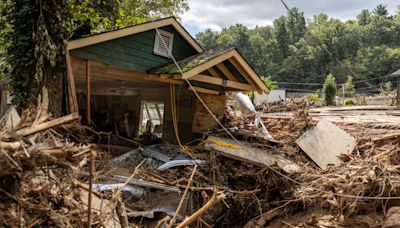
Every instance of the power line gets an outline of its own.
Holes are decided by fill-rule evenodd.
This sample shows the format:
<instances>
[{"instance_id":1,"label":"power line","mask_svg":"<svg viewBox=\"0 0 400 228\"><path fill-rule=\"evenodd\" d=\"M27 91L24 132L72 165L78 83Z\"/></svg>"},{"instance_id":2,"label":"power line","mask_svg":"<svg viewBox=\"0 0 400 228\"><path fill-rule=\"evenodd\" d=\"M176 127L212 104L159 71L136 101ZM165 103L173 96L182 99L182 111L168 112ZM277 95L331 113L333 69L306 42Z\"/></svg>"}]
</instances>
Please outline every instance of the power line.
<instances>
[{"instance_id":1,"label":"power line","mask_svg":"<svg viewBox=\"0 0 400 228\"><path fill-rule=\"evenodd\" d=\"M295 85L323 85L323 83L303 83L299 82L301 83L297 82L275 82L279 84Z\"/></svg>"},{"instance_id":2,"label":"power line","mask_svg":"<svg viewBox=\"0 0 400 228\"><path fill-rule=\"evenodd\" d=\"M349 71L350 72L355 76L357 75L346 65L335 56L328 50L326 46L329 46L326 44L313 34L310 32L306 25L307 24L302 24L305 30L313 39L317 41L320 46L333 58L340 64L345 66ZM289 14L290 14L298 20L297 16L294 15L284 0L280 0L284 6L287 10Z\"/></svg>"}]
</instances>

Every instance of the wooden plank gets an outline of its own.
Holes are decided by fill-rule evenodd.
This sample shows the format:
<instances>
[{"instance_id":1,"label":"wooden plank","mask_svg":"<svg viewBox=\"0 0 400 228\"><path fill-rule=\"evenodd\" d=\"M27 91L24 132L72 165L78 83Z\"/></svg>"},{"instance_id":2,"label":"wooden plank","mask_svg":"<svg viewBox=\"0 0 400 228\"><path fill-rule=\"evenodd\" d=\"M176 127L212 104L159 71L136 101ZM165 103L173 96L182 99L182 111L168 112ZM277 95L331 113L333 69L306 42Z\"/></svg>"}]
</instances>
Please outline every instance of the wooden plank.
<instances>
[{"instance_id":1,"label":"wooden plank","mask_svg":"<svg viewBox=\"0 0 400 228\"><path fill-rule=\"evenodd\" d=\"M78 113L73 113L68 115L67 115L53 120L36 125L28 128L24 128L17 131L16 134L22 136L26 136L31 135L38 132L66 123L79 119L79 117L80 117Z\"/></svg>"},{"instance_id":2,"label":"wooden plank","mask_svg":"<svg viewBox=\"0 0 400 228\"><path fill-rule=\"evenodd\" d=\"M342 154L346 154L351 153L354 149L356 144L356 140L351 136L337 126L326 120L321 120L315 127L305 132L301 137L296 140L296 144L322 169L326 169L329 164L338 165L342 162L341 161L338 156Z\"/></svg>"},{"instance_id":3,"label":"wooden plank","mask_svg":"<svg viewBox=\"0 0 400 228\"><path fill-rule=\"evenodd\" d=\"M91 72L90 61L88 60L86 60L86 118L88 122L88 124L91 124L91 90L90 92L91 86Z\"/></svg>"},{"instance_id":4,"label":"wooden plank","mask_svg":"<svg viewBox=\"0 0 400 228\"><path fill-rule=\"evenodd\" d=\"M220 93L221 92L209 89L199 87L193 86L191 87L189 87L189 91L190 90L194 91L192 90L194 89L196 92L210 94L215 95L219 95ZM193 87L193 89L191 88Z\"/></svg>"},{"instance_id":5,"label":"wooden plank","mask_svg":"<svg viewBox=\"0 0 400 228\"><path fill-rule=\"evenodd\" d=\"M224 84L224 82L221 78L217 78L199 74L189 79L190 80L198 81L207 83L212 84L219 85L236 89L243 91L255 91L256 89L255 87L251 85L238 82L234 81L226 80Z\"/></svg>"},{"instance_id":6,"label":"wooden plank","mask_svg":"<svg viewBox=\"0 0 400 228\"><path fill-rule=\"evenodd\" d=\"M211 60L197 66L186 72L184 72L183 79L189 79L189 78L198 74L206 70L207 70L213 66L233 56L234 56L234 50L231 50Z\"/></svg>"},{"instance_id":7,"label":"wooden plank","mask_svg":"<svg viewBox=\"0 0 400 228\"><path fill-rule=\"evenodd\" d=\"M205 145L205 149L212 149L217 151L221 153L222 155L238 160L251 163L264 165L268 166L277 165L287 172L289 173L296 172L300 172L300 167L293 162L281 156L272 154L264 149L253 147L248 142L240 141L240 145L232 139L210 136L207 140Z\"/></svg>"},{"instance_id":8,"label":"wooden plank","mask_svg":"<svg viewBox=\"0 0 400 228\"><path fill-rule=\"evenodd\" d=\"M208 68L210 69L206 69L210 72L211 75L218 78L223 78L212 68Z\"/></svg>"},{"instance_id":9,"label":"wooden plank","mask_svg":"<svg viewBox=\"0 0 400 228\"><path fill-rule=\"evenodd\" d=\"M72 66L71 62L71 58L67 49L66 58L67 69L68 81L68 92L69 100L68 98L69 108L69 112L71 113L75 113L75 112L79 113L78 103L76 93L76 88L75 83Z\"/></svg>"},{"instance_id":10,"label":"wooden plank","mask_svg":"<svg viewBox=\"0 0 400 228\"><path fill-rule=\"evenodd\" d=\"M103 33L71 41L68 42L67 49L70 50L76 49L111 40L143 32L154 29L156 27L158 28L170 25L172 25L189 44L198 52L203 52L203 50L200 46L180 24L173 18L168 18L164 19L158 20L154 22L150 22L133 26L127 28L114 31L110 32Z\"/></svg>"},{"instance_id":11,"label":"wooden plank","mask_svg":"<svg viewBox=\"0 0 400 228\"><path fill-rule=\"evenodd\" d=\"M233 81L237 81L233 74L221 63L217 64L216 67L229 79L227 80Z\"/></svg>"}]
</instances>

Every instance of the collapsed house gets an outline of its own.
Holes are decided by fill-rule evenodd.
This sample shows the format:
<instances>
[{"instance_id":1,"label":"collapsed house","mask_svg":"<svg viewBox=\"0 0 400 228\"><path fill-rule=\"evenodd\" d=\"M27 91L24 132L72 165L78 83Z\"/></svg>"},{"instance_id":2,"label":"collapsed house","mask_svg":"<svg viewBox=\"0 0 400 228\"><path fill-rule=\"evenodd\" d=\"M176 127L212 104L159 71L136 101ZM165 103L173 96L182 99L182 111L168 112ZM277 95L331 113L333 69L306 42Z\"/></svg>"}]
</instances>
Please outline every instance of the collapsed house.
<instances>
[{"instance_id":1,"label":"collapsed house","mask_svg":"<svg viewBox=\"0 0 400 228\"><path fill-rule=\"evenodd\" d=\"M152 131L163 137L161 141L176 143L176 139L174 130L173 115L176 115L177 132L182 143L190 141L193 133L199 133L215 127L216 123L207 112L191 90L196 90L219 119L223 118L228 93L236 91L251 91L268 92L267 88L257 74L235 48L215 51L204 51L194 39L174 18L170 17L152 22L141 24L115 31L107 32L74 40L68 42L69 84L69 102L70 112L78 112L82 115L84 123L88 123L103 131L110 131L119 136L126 138L135 138ZM183 72L183 75L171 59L170 55L174 56ZM193 87L189 87L184 80L189 80ZM176 104L176 108L171 108L171 101Z\"/></svg>"}]
</instances>

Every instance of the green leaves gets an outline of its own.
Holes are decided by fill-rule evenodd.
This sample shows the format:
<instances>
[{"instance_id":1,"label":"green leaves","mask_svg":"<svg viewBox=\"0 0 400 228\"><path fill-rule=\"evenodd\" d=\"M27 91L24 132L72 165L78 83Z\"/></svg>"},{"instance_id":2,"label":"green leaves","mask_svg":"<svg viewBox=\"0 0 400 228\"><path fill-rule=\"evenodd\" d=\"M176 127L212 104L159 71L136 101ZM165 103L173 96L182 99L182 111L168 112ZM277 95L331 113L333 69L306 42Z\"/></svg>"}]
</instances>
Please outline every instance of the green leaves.
<instances>
[{"instance_id":1,"label":"green leaves","mask_svg":"<svg viewBox=\"0 0 400 228\"><path fill-rule=\"evenodd\" d=\"M24 106L34 101L46 81L52 83L57 76L65 72L65 49L67 41L73 36L75 38L102 31L116 29L143 22L160 17L175 16L187 10L188 6L186 0L162 0L158 1L126 0L122 1L94 0L59 0L55 1L37 0L2 0L0 4L0 25L6 29L0 29L0 77L11 76L15 101L17 105Z\"/></svg>"},{"instance_id":2,"label":"green leaves","mask_svg":"<svg viewBox=\"0 0 400 228\"><path fill-rule=\"evenodd\" d=\"M341 84L345 83L348 75L352 76L354 81L386 75L400 68L400 11L390 17L385 6L379 5L372 13L367 10L362 10L355 20L343 21L331 18L325 14L316 15L306 21L302 12L295 8L291 9L286 16L282 16L273 21L273 26L258 26L252 29L247 29L241 25L237 25L225 28L220 32L210 30L197 34L196 38L202 44L205 49L214 49L218 47L224 47L233 46L237 47L255 69L259 75L270 75L273 80L286 82L323 83L326 75L331 72L336 76L336 80ZM286 88L313 90L318 89L317 85L285 85ZM354 86L362 87L367 85L358 83ZM371 83L380 84L379 79ZM308 29L309 33L304 28Z\"/></svg>"},{"instance_id":3,"label":"green leaves","mask_svg":"<svg viewBox=\"0 0 400 228\"><path fill-rule=\"evenodd\" d=\"M334 103L337 90L336 85L335 77L331 74L329 74L325 80L323 87L323 89L324 101L326 105L333 105Z\"/></svg>"}]
</instances>

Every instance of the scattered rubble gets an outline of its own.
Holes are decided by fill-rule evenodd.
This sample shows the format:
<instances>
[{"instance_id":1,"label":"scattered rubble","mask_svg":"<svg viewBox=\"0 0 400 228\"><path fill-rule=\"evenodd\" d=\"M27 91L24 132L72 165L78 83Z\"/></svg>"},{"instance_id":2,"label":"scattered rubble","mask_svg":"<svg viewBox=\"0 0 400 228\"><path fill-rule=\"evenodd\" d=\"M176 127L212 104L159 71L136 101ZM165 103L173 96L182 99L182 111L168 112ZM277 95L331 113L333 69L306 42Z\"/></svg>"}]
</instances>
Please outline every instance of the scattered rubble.
<instances>
[{"instance_id":1,"label":"scattered rubble","mask_svg":"<svg viewBox=\"0 0 400 228\"><path fill-rule=\"evenodd\" d=\"M230 135L218 128L204 133L202 138L189 146L153 145L132 149L121 156L110 158L110 154L89 143L94 138L89 135L96 132L89 130L81 136L65 133L84 131L76 122L79 117L77 113L54 119L48 112L48 98L45 90L36 109L23 112L20 120L13 130L4 128L0 133L0 225L8 227L58 226L63 227L99 226L108 227L198 227L354 227L396 227L399 223L399 198L391 199L385 197L400 197L400 136L396 129L379 129L379 133L372 133L371 126L361 123L330 123L326 121L317 122L310 114L306 103L298 105L293 115L280 119L263 117L264 125L272 137L268 136L253 124L256 116L243 117L230 106L223 121L228 130L238 141L230 139Z\"/></svg>"}]
</instances>

